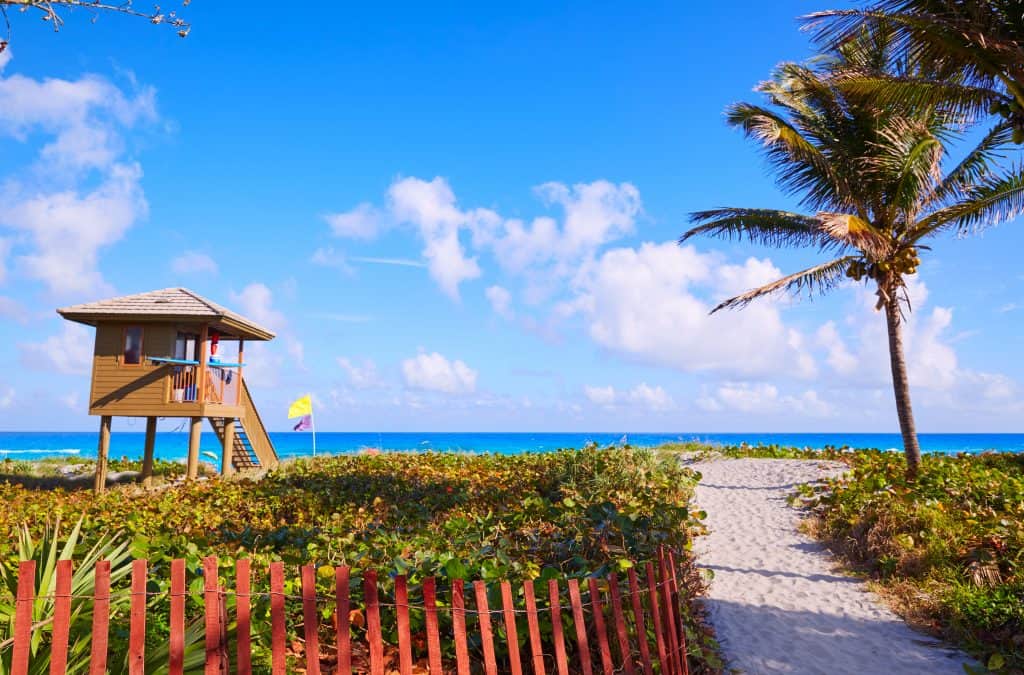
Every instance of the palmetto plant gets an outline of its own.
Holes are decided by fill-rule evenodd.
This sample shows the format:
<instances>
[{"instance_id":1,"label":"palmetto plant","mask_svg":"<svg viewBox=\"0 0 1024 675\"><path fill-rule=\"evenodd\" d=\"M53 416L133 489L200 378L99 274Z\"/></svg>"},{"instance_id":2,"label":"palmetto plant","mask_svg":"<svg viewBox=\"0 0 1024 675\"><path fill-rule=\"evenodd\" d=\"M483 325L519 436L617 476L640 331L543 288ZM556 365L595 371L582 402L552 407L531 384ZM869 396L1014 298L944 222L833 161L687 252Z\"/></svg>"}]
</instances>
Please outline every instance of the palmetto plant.
<instances>
[{"instance_id":1,"label":"palmetto plant","mask_svg":"<svg viewBox=\"0 0 1024 675\"><path fill-rule=\"evenodd\" d=\"M13 600L16 596L17 582L17 562L32 560L36 561L35 598L32 615L34 628L32 632L30 674L43 674L49 672L50 654L49 646L52 635L57 561L75 559L71 588L71 626L67 673L88 672L90 651L93 604L91 599L95 590L95 562L105 559L111 561L111 579L112 583L129 575L131 567L128 542L116 537L103 537L83 553L75 553L80 544L82 520L79 520L65 539L61 538L59 521L52 527L47 525L38 540L33 538L26 526L21 527L18 543L18 558L13 567L0 565L0 575L6 599L0 600L0 643L7 644L13 635L15 614ZM7 675L10 671L11 649L0 650L0 675ZM113 596L111 600L111 612L116 612L125 605L126 598Z\"/></svg>"},{"instance_id":2,"label":"palmetto plant","mask_svg":"<svg viewBox=\"0 0 1024 675\"><path fill-rule=\"evenodd\" d=\"M916 476L921 453L914 426L901 326L908 306L905 277L916 274L926 240L946 232L964 232L1016 215L1024 205L1024 174L1019 168L998 173L994 168L1000 147L1010 141L1010 125L1001 123L949 170L945 170L947 142L957 136L961 120L937 105L900 106L842 86L842 75L852 69L871 70L905 78L927 75L899 58L899 46L892 34L881 30L862 33L813 65L784 64L778 67L772 80L759 86L770 105L736 103L727 110L728 122L761 143L782 188L797 197L810 214L758 208L719 208L691 214L694 227L681 236L681 242L698 235L743 239L775 247L810 247L831 255L831 259L720 303L714 310L741 307L758 298L782 292L826 292L849 279L873 285L886 318L893 385L909 475Z\"/></svg>"},{"instance_id":3,"label":"palmetto plant","mask_svg":"<svg viewBox=\"0 0 1024 675\"><path fill-rule=\"evenodd\" d=\"M30 666L29 675L42 675L49 672L50 664L57 562L63 560L74 560L71 588L72 597L70 621L67 674L89 672L95 587L95 565L100 560L109 560L111 585L126 578L131 572L129 541L117 535L100 538L94 545L82 551L82 520L78 521L66 537L62 539L59 519L52 527L47 523L39 539L34 539L26 526L22 526L19 534L17 559L9 566L0 564L0 667L0 675L8 675L11 671L11 646L14 629L15 608L13 600L16 596L18 580L18 562L32 560L36 562ZM202 668L205 658L204 641L205 637L203 617L197 617L185 626L183 666L188 672ZM164 639L155 648L147 650L145 671L158 675L168 672L169 643ZM111 650L107 673L128 673L128 654L115 648ZM111 593L109 608L111 616L125 616L130 597L122 593ZM230 636L234 634L235 623L228 626Z\"/></svg>"},{"instance_id":4,"label":"palmetto plant","mask_svg":"<svg viewBox=\"0 0 1024 675\"><path fill-rule=\"evenodd\" d=\"M832 47L855 38L866 27L881 28L892 33L898 56L930 63L935 70L929 75L919 73L897 75L871 70L847 73L849 84L876 97L928 104L952 105L962 112L977 116L985 113L998 114L1013 127L1013 143L1024 144L1024 3L1018 0L883 0L860 9L822 11L805 17L808 26L822 43ZM954 75L954 80L942 75Z\"/></svg>"}]
</instances>

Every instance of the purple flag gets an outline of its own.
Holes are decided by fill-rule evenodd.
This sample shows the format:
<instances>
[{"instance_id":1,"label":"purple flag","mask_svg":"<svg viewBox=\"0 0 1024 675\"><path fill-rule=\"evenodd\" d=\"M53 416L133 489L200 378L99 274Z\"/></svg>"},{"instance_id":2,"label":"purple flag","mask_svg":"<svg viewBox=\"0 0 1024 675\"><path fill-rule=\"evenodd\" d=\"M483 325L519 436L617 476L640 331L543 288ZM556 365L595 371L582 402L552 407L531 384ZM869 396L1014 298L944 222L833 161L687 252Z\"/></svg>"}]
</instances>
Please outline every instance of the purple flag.
<instances>
[{"instance_id":1,"label":"purple flag","mask_svg":"<svg viewBox=\"0 0 1024 675\"><path fill-rule=\"evenodd\" d=\"M294 431L304 431L312 429L312 421L310 415L305 415L300 418L298 422L293 428Z\"/></svg>"}]
</instances>

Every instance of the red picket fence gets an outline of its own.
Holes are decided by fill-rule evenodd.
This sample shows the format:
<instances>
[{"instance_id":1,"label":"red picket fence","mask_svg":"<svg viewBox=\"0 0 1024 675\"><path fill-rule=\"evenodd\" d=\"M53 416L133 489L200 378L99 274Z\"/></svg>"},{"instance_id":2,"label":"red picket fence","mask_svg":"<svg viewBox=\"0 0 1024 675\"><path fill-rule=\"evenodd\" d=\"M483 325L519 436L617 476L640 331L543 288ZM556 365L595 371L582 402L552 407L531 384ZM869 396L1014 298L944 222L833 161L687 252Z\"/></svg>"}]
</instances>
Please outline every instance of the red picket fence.
<instances>
[{"instance_id":1,"label":"red picket fence","mask_svg":"<svg viewBox=\"0 0 1024 675\"><path fill-rule=\"evenodd\" d=\"M546 610L539 608L533 581L523 582L523 607L516 606L514 590L508 581L500 582L501 609L490 609L486 582L472 581L471 609L462 579L450 583L450 606L438 605L438 582L434 577L423 579L420 590L421 604L409 603L410 589L405 576L394 577L393 603L382 602L376 571L365 571L361 584L366 633L352 632L349 567L334 568L334 597L316 595L317 569L311 565L300 567L301 596L285 594L285 570L282 562L269 565L269 593L253 593L249 559L239 559L235 565L235 589L230 590L220 583L217 558L204 558L202 600L205 629L205 674L230 673L232 651L237 674L252 673L252 599L269 597L271 673L286 674L289 657L286 604L289 600L301 603L303 650L291 652L293 667L312 675L332 668L323 666L321 638L334 634L334 673L365 672L375 675L396 671L401 675L417 672L469 674L473 672L546 675L550 673L593 675L598 661L601 673L689 675L684 624L689 598L681 596L674 553L661 551L657 564L647 563L642 576L632 567L623 581L614 573L605 579L587 578L584 590L576 578L547 581L550 636L542 637L541 624ZM20 563L10 674L28 675L33 631L52 621L50 674L65 673L72 605L70 560L57 563L53 617L33 626L35 561ZM131 573L128 652L128 673L145 673L148 565L146 560L134 560ZM107 672L111 598L110 563L102 560L96 566L91 646L90 674ZM173 560L170 569L169 675L183 675L185 662L186 568L184 560ZM386 644L382 632L382 608L394 613L398 645ZM321 625L318 603L335 603L331 630ZM234 650L229 643L227 598L230 594L235 599ZM425 631L414 636L410 631L410 610L423 612ZM442 635L439 612L450 612L450 631ZM414 637L421 657L425 651L425 666L414 663ZM527 639L520 641L522 618L526 619ZM566 621L571 625L574 641L567 637Z\"/></svg>"}]
</instances>

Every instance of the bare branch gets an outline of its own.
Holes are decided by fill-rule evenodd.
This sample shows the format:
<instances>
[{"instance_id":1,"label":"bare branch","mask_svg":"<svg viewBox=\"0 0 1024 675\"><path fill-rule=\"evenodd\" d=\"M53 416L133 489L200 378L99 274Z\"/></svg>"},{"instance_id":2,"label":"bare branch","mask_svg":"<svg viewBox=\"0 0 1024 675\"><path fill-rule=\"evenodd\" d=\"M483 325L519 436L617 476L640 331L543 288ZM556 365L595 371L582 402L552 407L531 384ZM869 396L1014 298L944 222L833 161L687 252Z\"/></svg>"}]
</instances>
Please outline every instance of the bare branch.
<instances>
[{"instance_id":1,"label":"bare branch","mask_svg":"<svg viewBox=\"0 0 1024 675\"><path fill-rule=\"evenodd\" d=\"M101 0L0 0L0 12L3 16L6 33L6 38L0 41L0 52L4 51L9 43L12 31L7 9L16 9L20 14L31 10L39 13L41 19L52 24L54 31L59 31L65 21L63 13L79 9L90 12L93 16L92 20L96 21L100 13L114 13L147 19L152 24L169 26L182 38L187 37L191 30L191 25L179 16L176 11L164 12L160 6L154 6L153 12L143 12L134 8L131 0L118 4L108 3ZM191 0L182 0L182 6L188 6Z\"/></svg>"}]
</instances>

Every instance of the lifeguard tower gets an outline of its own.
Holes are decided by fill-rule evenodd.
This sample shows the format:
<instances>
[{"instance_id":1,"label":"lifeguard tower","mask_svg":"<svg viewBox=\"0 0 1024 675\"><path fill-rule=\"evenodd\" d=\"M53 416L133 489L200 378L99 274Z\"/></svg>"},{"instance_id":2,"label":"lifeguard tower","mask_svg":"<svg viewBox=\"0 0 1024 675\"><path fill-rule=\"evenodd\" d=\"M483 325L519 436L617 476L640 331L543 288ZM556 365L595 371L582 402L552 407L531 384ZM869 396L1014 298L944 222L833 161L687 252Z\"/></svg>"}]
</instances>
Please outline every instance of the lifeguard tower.
<instances>
[{"instance_id":1,"label":"lifeguard tower","mask_svg":"<svg viewBox=\"0 0 1024 675\"><path fill-rule=\"evenodd\" d=\"M236 470L277 467L277 454L257 411L243 377L245 341L270 341L275 333L185 288L171 288L57 309L62 318L96 327L89 410L89 414L101 417L95 487L98 492L105 488L112 416L141 417L147 418L142 475L144 485L151 482L157 418L189 418L190 428L186 477L193 481L198 475L199 447L203 418L208 419L222 446L221 473L226 475Z\"/></svg>"}]
</instances>

